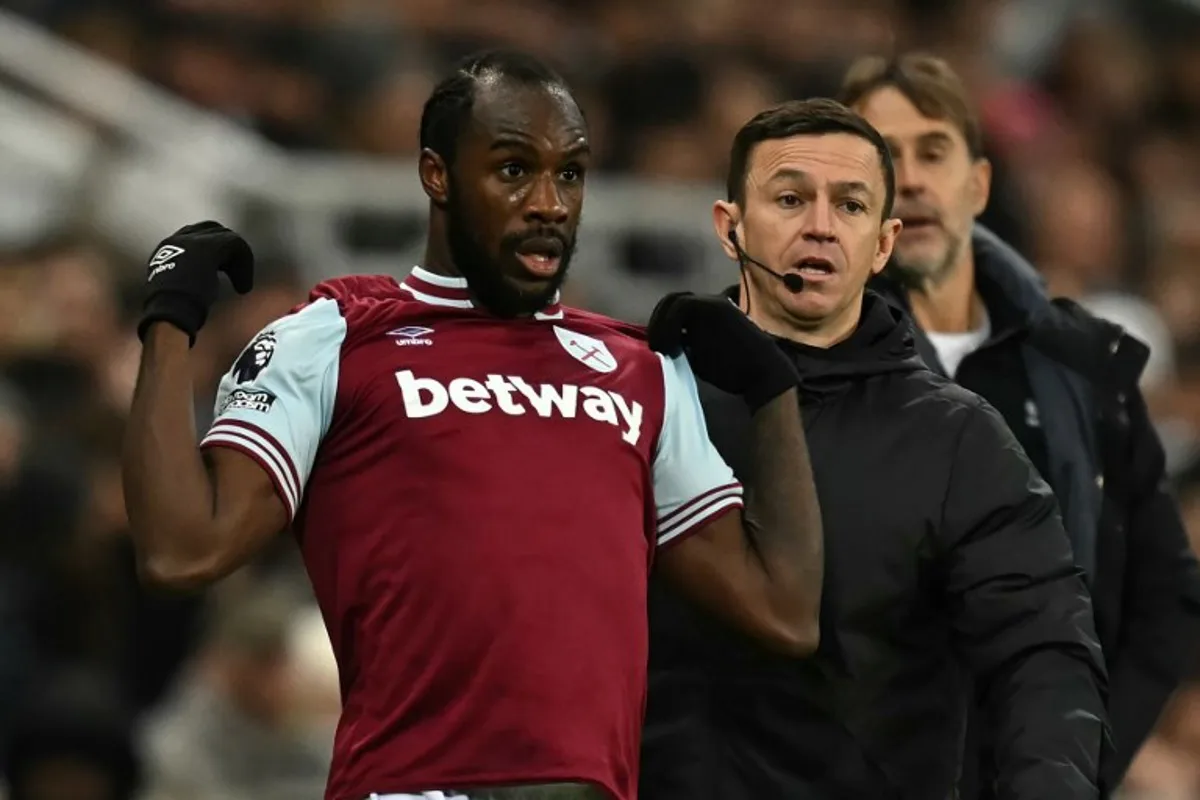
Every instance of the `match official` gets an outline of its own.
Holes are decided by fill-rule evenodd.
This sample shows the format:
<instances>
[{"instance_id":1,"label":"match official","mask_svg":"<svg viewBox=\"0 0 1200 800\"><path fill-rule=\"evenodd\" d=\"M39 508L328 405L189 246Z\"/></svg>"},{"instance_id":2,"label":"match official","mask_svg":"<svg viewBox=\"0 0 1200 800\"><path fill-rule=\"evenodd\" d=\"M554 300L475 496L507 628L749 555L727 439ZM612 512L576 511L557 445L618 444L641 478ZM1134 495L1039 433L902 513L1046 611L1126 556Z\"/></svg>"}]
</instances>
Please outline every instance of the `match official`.
<instances>
[{"instance_id":1,"label":"match official","mask_svg":"<svg viewBox=\"0 0 1200 800\"><path fill-rule=\"evenodd\" d=\"M801 375L800 402L823 521L826 559L819 648L809 659L778 657L700 612L664 582L651 581L651 674L640 793L642 800L945 800L954 796L972 682L978 686L995 723L1001 796L1009 800L1096 800L1098 762L1105 736L1102 663L1086 585L1073 559L1055 500L996 411L977 396L927 369L918 356L910 320L902 311L863 287L888 261L901 226L892 216L895 180L890 153L879 133L857 114L830 99L780 104L745 124L732 143L726 201L716 203L713 222L724 251L741 266L741 282L730 294L791 359ZM711 438L736 474L749 475L770 467L754 460L751 418L743 400L702 383L701 398ZM658 307L651 323L674 312L670 298Z\"/></svg>"}]
</instances>

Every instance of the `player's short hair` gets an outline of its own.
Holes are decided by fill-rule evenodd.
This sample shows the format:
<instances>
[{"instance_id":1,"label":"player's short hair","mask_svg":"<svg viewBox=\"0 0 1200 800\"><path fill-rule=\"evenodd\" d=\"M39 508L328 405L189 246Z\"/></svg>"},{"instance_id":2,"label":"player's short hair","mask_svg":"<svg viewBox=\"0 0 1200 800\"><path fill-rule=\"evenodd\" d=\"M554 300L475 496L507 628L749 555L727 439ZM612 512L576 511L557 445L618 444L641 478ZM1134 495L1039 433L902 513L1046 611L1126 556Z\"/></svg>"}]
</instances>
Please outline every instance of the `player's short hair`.
<instances>
[{"instance_id":1,"label":"player's short hair","mask_svg":"<svg viewBox=\"0 0 1200 800\"><path fill-rule=\"evenodd\" d=\"M530 55L511 50L487 50L466 57L455 66L450 74L438 83L424 105L420 124L419 147L437 152L448 165L454 162L459 138L470 118L478 86L484 79L495 78L523 85L556 88L570 94L570 90L562 76L542 61Z\"/></svg>"},{"instance_id":2,"label":"player's short hair","mask_svg":"<svg viewBox=\"0 0 1200 800\"><path fill-rule=\"evenodd\" d=\"M857 136L871 143L879 155L885 183L885 200L882 217L886 219L890 217L895 197L895 172L889 149L879 132L861 116L835 100L823 97L797 101L789 101L771 107L759 113L744 125L735 136L731 149L727 179L727 199L740 205L745 202L745 183L753 150L760 142L803 136L817 136L841 133Z\"/></svg>"},{"instance_id":3,"label":"player's short hair","mask_svg":"<svg viewBox=\"0 0 1200 800\"><path fill-rule=\"evenodd\" d=\"M982 126L964 85L959 76L945 60L928 53L912 52L892 59L876 56L863 57L854 62L845 74L838 98L849 107L856 107L877 90L890 87L900 92L927 118L946 121L958 129L964 138L971 158L978 159L984 155Z\"/></svg>"}]
</instances>

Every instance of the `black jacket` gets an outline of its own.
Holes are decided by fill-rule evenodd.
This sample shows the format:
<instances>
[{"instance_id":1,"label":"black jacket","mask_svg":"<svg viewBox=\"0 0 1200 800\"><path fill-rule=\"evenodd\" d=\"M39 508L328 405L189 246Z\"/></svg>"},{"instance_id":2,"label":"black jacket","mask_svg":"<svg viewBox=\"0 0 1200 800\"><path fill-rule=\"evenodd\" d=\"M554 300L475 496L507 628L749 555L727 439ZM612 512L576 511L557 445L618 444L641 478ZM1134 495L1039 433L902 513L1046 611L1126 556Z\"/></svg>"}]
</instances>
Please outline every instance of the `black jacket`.
<instances>
[{"instance_id":1,"label":"black jacket","mask_svg":"<svg viewBox=\"0 0 1200 800\"><path fill-rule=\"evenodd\" d=\"M1052 497L997 414L977 397L927 370L916 355L910 323L900 311L868 293L862 321L852 338L825 351L781 342L802 371L802 409L824 521L826 564L819 651L803 662L771 656L693 608L655 579L651 588L651 672L640 795L644 800L947 800L955 790L971 674L982 683L996 711L1006 798L1072 800L1096 797L1097 760L1103 736L1103 670L1086 588L1073 559ZM700 386L711 438L740 477L749 470L749 414L740 399Z\"/></svg>"},{"instance_id":2,"label":"black jacket","mask_svg":"<svg viewBox=\"0 0 1200 800\"><path fill-rule=\"evenodd\" d=\"M998 374L996 386L1025 382L1039 411L1046 461L1038 466L1058 497L1077 560L1091 584L1097 629L1110 673L1109 719L1116 748L1102 764L1106 784L1115 786L1155 723L1171 693L1194 664L1196 642L1200 641L1200 575L1177 506L1167 487L1164 453L1137 385L1149 351L1115 324L1097 319L1069 300L1048 300L1040 276L1019 254L980 225L973 236L977 286L994 320L1003 318L1006 324L994 326L991 340L963 361L964 368L972 358L985 369L1020 370L1020 374ZM934 347L918 330L917 348L931 368L942 372ZM893 302L908 306L900 288L883 280L877 284ZM964 798L980 796L969 781L964 783ZM1015 430L1021 421L1009 418Z\"/></svg>"}]
</instances>

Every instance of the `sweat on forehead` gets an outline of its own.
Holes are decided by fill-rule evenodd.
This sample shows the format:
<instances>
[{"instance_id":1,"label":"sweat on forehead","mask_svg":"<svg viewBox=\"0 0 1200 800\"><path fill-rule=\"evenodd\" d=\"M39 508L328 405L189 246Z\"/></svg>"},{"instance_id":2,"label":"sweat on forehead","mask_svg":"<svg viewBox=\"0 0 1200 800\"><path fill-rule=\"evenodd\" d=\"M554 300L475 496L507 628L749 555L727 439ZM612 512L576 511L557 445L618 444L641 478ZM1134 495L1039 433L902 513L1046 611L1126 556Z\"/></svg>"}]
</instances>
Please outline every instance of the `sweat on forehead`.
<instances>
[{"instance_id":1,"label":"sweat on forehead","mask_svg":"<svg viewBox=\"0 0 1200 800\"><path fill-rule=\"evenodd\" d=\"M474 76L475 91L477 98L486 93L501 94L507 92L545 93L573 103L573 98L566 86L556 81L544 80L531 80L518 76L507 75L496 69L487 69Z\"/></svg>"},{"instance_id":2,"label":"sweat on forehead","mask_svg":"<svg viewBox=\"0 0 1200 800\"><path fill-rule=\"evenodd\" d=\"M489 126L499 122L527 121L536 113L559 112L567 124L583 125L583 118L575 99L565 86L549 83L527 83L494 73L486 73L477 79L473 107L475 120Z\"/></svg>"},{"instance_id":3,"label":"sweat on forehead","mask_svg":"<svg viewBox=\"0 0 1200 800\"><path fill-rule=\"evenodd\" d=\"M505 106L521 106L530 117L530 111L540 99L544 110L555 100L578 114L566 83L555 71L535 58L518 52L488 51L465 58L451 73L436 86L424 105L420 126L420 148L434 152L450 164L456 160L459 139L468 127Z\"/></svg>"}]
</instances>

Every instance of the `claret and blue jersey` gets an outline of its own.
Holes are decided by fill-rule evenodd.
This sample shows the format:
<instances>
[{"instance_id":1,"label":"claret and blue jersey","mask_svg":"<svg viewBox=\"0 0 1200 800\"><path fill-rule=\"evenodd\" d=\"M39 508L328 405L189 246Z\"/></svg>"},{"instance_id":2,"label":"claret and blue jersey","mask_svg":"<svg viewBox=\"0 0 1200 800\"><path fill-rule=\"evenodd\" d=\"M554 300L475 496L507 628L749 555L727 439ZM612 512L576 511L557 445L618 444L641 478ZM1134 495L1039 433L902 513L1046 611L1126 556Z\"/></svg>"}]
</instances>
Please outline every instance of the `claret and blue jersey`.
<instances>
[{"instance_id":1,"label":"claret and blue jersey","mask_svg":"<svg viewBox=\"0 0 1200 800\"><path fill-rule=\"evenodd\" d=\"M214 422L202 445L238 448L267 471L288 511L338 658L344 709L337 736L327 798L357 800L374 792L409 792L525 782L588 781L604 787L618 800L634 797L647 656L646 584L654 548L674 543L741 503L742 490L708 438L693 376L685 358L667 358L648 350L638 328L555 304L529 319L502 320L473 307L465 282L416 269L401 282L377 275L344 278L320 284L305 305L263 329L221 381Z\"/></svg>"}]
</instances>

